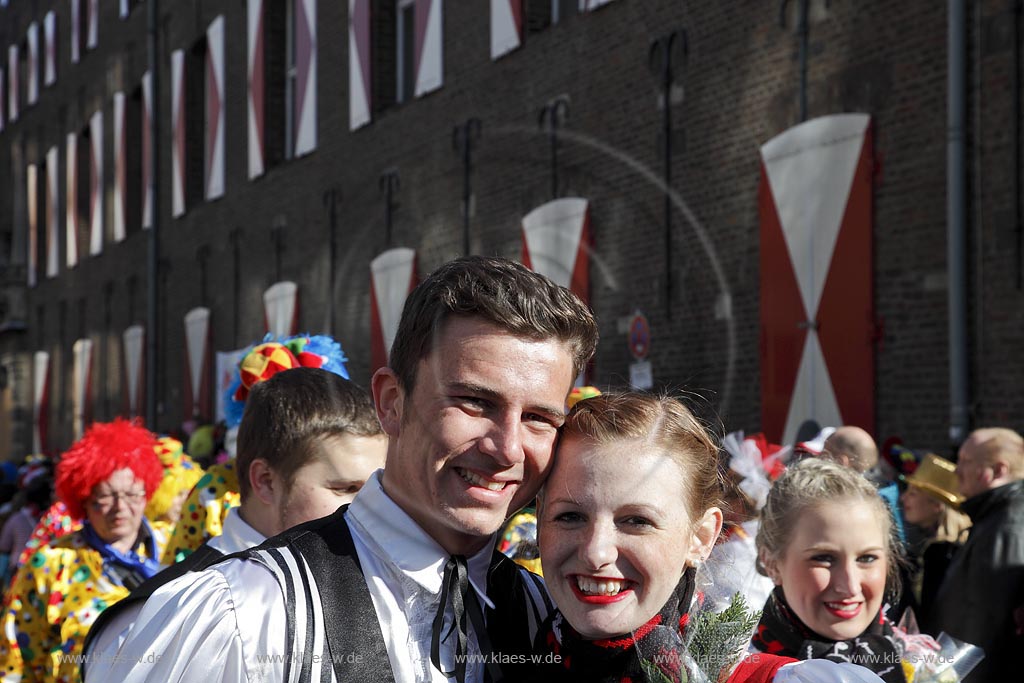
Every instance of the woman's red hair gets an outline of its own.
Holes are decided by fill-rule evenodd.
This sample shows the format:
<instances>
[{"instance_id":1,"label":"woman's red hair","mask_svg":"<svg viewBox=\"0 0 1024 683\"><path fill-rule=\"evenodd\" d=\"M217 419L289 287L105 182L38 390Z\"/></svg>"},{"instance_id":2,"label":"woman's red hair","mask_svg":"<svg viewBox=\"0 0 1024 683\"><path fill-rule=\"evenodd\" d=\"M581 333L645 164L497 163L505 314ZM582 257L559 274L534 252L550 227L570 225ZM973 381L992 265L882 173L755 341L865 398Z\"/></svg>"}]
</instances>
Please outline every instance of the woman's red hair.
<instances>
[{"instance_id":1,"label":"woman's red hair","mask_svg":"<svg viewBox=\"0 0 1024 683\"><path fill-rule=\"evenodd\" d=\"M72 445L62 456L56 470L55 486L58 497L67 505L70 515L74 518L83 518L85 514L84 505L96 485L105 481L115 472L126 468L132 470L136 478L144 482L147 501L162 481L163 469L154 449L157 442L155 435L135 423L122 419L116 419L109 423L95 423L88 428L83 437Z\"/></svg>"}]
</instances>

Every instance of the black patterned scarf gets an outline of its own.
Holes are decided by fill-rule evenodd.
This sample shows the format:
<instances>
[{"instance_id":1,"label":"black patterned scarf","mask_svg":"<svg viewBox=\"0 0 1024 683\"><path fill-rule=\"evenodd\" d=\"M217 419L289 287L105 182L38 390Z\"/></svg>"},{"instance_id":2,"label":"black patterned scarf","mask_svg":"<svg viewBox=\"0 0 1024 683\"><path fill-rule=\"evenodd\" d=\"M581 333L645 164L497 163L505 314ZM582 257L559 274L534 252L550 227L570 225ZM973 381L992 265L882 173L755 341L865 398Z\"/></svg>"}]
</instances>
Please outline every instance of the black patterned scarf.
<instances>
[{"instance_id":1,"label":"black patterned scarf","mask_svg":"<svg viewBox=\"0 0 1024 683\"><path fill-rule=\"evenodd\" d=\"M679 683L687 680L682 664L683 634L689 618L688 611L694 595L694 570L689 567L664 607L649 621L631 634L600 640L585 640L557 611L540 631L542 649L558 654L561 664L560 671L551 670L549 674L552 679L597 683Z\"/></svg>"},{"instance_id":2,"label":"black patterned scarf","mask_svg":"<svg viewBox=\"0 0 1024 683\"><path fill-rule=\"evenodd\" d=\"M892 626L881 610L862 634L852 639L836 641L821 636L810 629L796 616L786 602L781 590L777 586L767 602L752 640L754 647L765 653L793 657L800 660L815 659L827 659L837 662L851 662L870 669L887 683L906 683L901 663L903 648L895 636Z\"/></svg>"}]
</instances>

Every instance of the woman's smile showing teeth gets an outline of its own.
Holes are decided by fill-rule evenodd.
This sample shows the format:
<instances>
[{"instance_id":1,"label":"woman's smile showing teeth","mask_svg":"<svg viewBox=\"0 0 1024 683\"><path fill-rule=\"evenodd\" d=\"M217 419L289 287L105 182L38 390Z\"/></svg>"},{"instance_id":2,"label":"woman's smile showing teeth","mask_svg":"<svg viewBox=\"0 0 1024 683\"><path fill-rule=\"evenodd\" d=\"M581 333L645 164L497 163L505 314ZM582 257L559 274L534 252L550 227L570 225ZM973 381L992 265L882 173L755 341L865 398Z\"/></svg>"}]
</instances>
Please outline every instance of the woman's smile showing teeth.
<instances>
[{"instance_id":1,"label":"woman's smile showing teeth","mask_svg":"<svg viewBox=\"0 0 1024 683\"><path fill-rule=\"evenodd\" d=\"M829 612L838 617L848 619L856 617L860 614L862 602L825 602L825 607Z\"/></svg>"},{"instance_id":2,"label":"woman's smile showing teeth","mask_svg":"<svg viewBox=\"0 0 1024 683\"><path fill-rule=\"evenodd\" d=\"M625 586L627 581L616 579L599 577L599 578L576 576L577 585L584 594L593 595L617 595Z\"/></svg>"},{"instance_id":3,"label":"woman's smile showing teeth","mask_svg":"<svg viewBox=\"0 0 1024 683\"><path fill-rule=\"evenodd\" d=\"M460 468L455 468L457 473L466 481L472 485L482 487L492 491L500 491L504 489L508 482L493 481L480 476L468 470Z\"/></svg>"}]
</instances>

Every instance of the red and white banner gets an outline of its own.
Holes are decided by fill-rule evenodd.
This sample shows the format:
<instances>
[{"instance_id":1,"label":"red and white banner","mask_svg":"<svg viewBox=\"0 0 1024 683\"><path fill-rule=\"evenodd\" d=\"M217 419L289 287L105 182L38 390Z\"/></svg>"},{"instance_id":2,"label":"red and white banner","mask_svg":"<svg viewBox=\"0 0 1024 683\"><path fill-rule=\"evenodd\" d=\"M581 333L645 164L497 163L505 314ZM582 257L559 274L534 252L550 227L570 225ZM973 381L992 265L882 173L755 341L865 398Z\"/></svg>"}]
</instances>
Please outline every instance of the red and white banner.
<instances>
[{"instance_id":1,"label":"red and white banner","mask_svg":"<svg viewBox=\"0 0 1024 683\"><path fill-rule=\"evenodd\" d=\"M142 167L141 171L142 211L142 228L151 228L153 220L153 190L151 180L151 158L152 153L151 136L152 106L152 79L150 71L145 71L142 77L142 91L143 97L141 138L142 136Z\"/></svg>"},{"instance_id":2,"label":"red and white banner","mask_svg":"<svg viewBox=\"0 0 1024 683\"><path fill-rule=\"evenodd\" d=\"M762 427L770 442L792 443L802 422L812 419L822 426L857 425L871 432L874 428L874 326L872 274L873 148L870 116L863 114L841 114L814 119L789 129L761 147L760 217L761 221L761 369Z\"/></svg>"},{"instance_id":3,"label":"red and white banner","mask_svg":"<svg viewBox=\"0 0 1024 683\"><path fill-rule=\"evenodd\" d=\"M443 0L415 0L415 71L416 75L415 88L415 96L420 96L440 88L443 84Z\"/></svg>"},{"instance_id":4,"label":"red and white banner","mask_svg":"<svg viewBox=\"0 0 1024 683\"><path fill-rule=\"evenodd\" d=\"M103 111L97 111L92 116L90 121L90 256L102 253L104 236L103 195L104 160L103 155Z\"/></svg>"},{"instance_id":5,"label":"red and white banner","mask_svg":"<svg viewBox=\"0 0 1024 683\"><path fill-rule=\"evenodd\" d=\"M296 71L295 94L295 156L301 156L314 150L317 145L317 41L316 0L295 0L295 65Z\"/></svg>"},{"instance_id":6,"label":"red and white banner","mask_svg":"<svg viewBox=\"0 0 1024 683\"><path fill-rule=\"evenodd\" d=\"M36 164L29 164L26 169L26 176L28 236L27 283L30 288L37 285L38 261L38 168Z\"/></svg>"},{"instance_id":7,"label":"red and white banner","mask_svg":"<svg viewBox=\"0 0 1024 683\"><path fill-rule=\"evenodd\" d=\"M371 0L348 0L349 10L349 82L350 130L355 130L369 123L371 119L371 76L372 72L371 31Z\"/></svg>"},{"instance_id":8,"label":"red and white banner","mask_svg":"<svg viewBox=\"0 0 1024 683\"><path fill-rule=\"evenodd\" d=\"M99 0L87 0L87 40L86 45L87 49L92 49L97 47L98 43L98 4Z\"/></svg>"},{"instance_id":9,"label":"red and white banner","mask_svg":"<svg viewBox=\"0 0 1024 683\"><path fill-rule=\"evenodd\" d=\"M185 376L187 384L186 390L183 394L185 398L185 416L211 418L209 395L210 355L209 350L210 328L210 309L203 307L198 307L189 311L184 317L184 327L185 331L187 372Z\"/></svg>"},{"instance_id":10,"label":"red and white banner","mask_svg":"<svg viewBox=\"0 0 1024 683\"><path fill-rule=\"evenodd\" d=\"M66 135L66 178L65 225L66 267L71 268L76 266L78 262L79 219L78 212L78 143L77 134L73 132Z\"/></svg>"},{"instance_id":11,"label":"red and white banner","mask_svg":"<svg viewBox=\"0 0 1024 683\"><path fill-rule=\"evenodd\" d=\"M185 175L186 165L185 161L186 129L185 118L186 114L185 105L185 53L183 49L172 51L171 58L171 112L172 134L172 215L177 218L185 213Z\"/></svg>"},{"instance_id":12,"label":"red and white banner","mask_svg":"<svg viewBox=\"0 0 1024 683\"><path fill-rule=\"evenodd\" d=\"M265 29L264 25L265 17L264 0L247 0L248 7L247 16L247 34L248 56L247 75L248 81L248 175L250 179L263 175L265 168L264 152L265 102L265 84L264 63Z\"/></svg>"},{"instance_id":13,"label":"red and white banner","mask_svg":"<svg viewBox=\"0 0 1024 683\"><path fill-rule=\"evenodd\" d=\"M491 58L496 59L518 48L522 43L524 20L524 0L491 0Z\"/></svg>"},{"instance_id":14,"label":"red and white banner","mask_svg":"<svg viewBox=\"0 0 1024 683\"><path fill-rule=\"evenodd\" d=\"M127 107L126 98L123 92L115 92L113 98L113 120L114 172L112 229L114 242L124 241L126 234L127 194L127 148L126 117Z\"/></svg>"},{"instance_id":15,"label":"red and white banner","mask_svg":"<svg viewBox=\"0 0 1024 683\"><path fill-rule=\"evenodd\" d=\"M225 155L224 66L224 19L223 15L216 18L210 25L207 31L206 74L206 139L205 198L210 201L224 195Z\"/></svg>"},{"instance_id":16,"label":"red and white banner","mask_svg":"<svg viewBox=\"0 0 1024 683\"><path fill-rule=\"evenodd\" d=\"M39 26L35 21L29 24L27 31L27 37L26 92L26 101L28 105L33 105L37 103L39 95L40 55L39 46Z\"/></svg>"},{"instance_id":17,"label":"red and white banner","mask_svg":"<svg viewBox=\"0 0 1024 683\"><path fill-rule=\"evenodd\" d=\"M8 49L8 105L9 121L12 123L18 120L19 114L19 73L20 69L19 62L19 49L17 45L10 45Z\"/></svg>"},{"instance_id":18,"label":"red and white banner","mask_svg":"<svg viewBox=\"0 0 1024 683\"><path fill-rule=\"evenodd\" d=\"M264 303L266 331L277 337L284 337L291 336L297 333L298 314L298 287L296 283L289 281L281 281L270 286L263 294Z\"/></svg>"},{"instance_id":19,"label":"red and white banner","mask_svg":"<svg viewBox=\"0 0 1024 683\"><path fill-rule=\"evenodd\" d=\"M406 248L394 248L380 254L371 261L371 337L372 371L387 365L389 353L397 331L406 297L417 284L416 251Z\"/></svg>"},{"instance_id":20,"label":"red and white banner","mask_svg":"<svg viewBox=\"0 0 1024 683\"><path fill-rule=\"evenodd\" d=\"M126 393L126 413L132 417L143 415L143 404L145 382L144 357L145 328L141 325L134 325L127 328L123 333L123 341Z\"/></svg>"},{"instance_id":21,"label":"red and white banner","mask_svg":"<svg viewBox=\"0 0 1024 683\"><path fill-rule=\"evenodd\" d=\"M85 429L92 420L92 355L93 343L91 339L83 338L76 341L73 346L73 394L72 399L74 440L81 438Z\"/></svg>"},{"instance_id":22,"label":"red and white banner","mask_svg":"<svg viewBox=\"0 0 1024 683\"><path fill-rule=\"evenodd\" d=\"M48 445L49 390L49 353L42 351L36 351L33 358L33 428L32 432L33 444L33 453L47 453Z\"/></svg>"},{"instance_id":23,"label":"red and white banner","mask_svg":"<svg viewBox=\"0 0 1024 683\"><path fill-rule=\"evenodd\" d=\"M56 82L57 72L57 51L56 42L57 38L56 23L56 15L55 11L51 10L44 17L44 53L45 57L44 70L44 84L48 86L52 85Z\"/></svg>"},{"instance_id":24,"label":"red and white banner","mask_svg":"<svg viewBox=\"0 0 1024 683\"><path fill-rule=\"evenodd\" d=\"M45 200L46 222L46 276L51 278L57 276L59 263L58 217L59 153L57 145L48 150L46 157L46 189Z\"/></svg>"},{"instance_id":25,"label":"red and white banner","mask_svg":"<svg viewBox=\"0 0 1024 683\"><path fill-rule=\"evenodd\" d=\"M561 198L544 204L527 214L522 220L523 248L522 261L524 265L572 291L585 302L589 302L589 258L591 239L589 201L581 198Z\"/></svg>"}]
</instances>

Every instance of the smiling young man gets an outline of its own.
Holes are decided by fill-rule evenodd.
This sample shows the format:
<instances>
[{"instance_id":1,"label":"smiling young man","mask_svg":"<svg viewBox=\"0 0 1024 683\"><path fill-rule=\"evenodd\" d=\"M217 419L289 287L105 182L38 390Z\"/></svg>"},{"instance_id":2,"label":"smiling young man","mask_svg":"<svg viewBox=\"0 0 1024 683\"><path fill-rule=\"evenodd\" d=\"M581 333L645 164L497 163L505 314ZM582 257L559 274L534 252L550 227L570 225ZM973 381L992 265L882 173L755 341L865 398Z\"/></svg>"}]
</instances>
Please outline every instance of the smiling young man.
<instances>
[{"instance_id":1,"label":"smiling young man","mask_svg":"<svg viewBox=\"0 0 1024 683\"><path fill-rule=\"evenodd\" d=\"M120 681L236 681L347 680L393 682L494 680L503 675L501 667L530 653L533 637L548 609L537 581L493 549L494 536L509 515L534 497L549 469L567 394L596 347L597 329L592 314L571 292L509 260L471 256L443 265L416 288L406 302L389 361L372 379L378 419L389 437L387 468L371 477L351 505L326 518L286 532L241 557L225 561L204 572L197 588L152 618L167 623L144 638L129 639L121 650L128 661L111 673Z\"/></svg>"}]
</instances>

